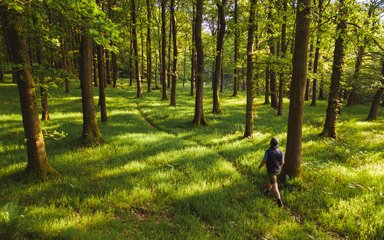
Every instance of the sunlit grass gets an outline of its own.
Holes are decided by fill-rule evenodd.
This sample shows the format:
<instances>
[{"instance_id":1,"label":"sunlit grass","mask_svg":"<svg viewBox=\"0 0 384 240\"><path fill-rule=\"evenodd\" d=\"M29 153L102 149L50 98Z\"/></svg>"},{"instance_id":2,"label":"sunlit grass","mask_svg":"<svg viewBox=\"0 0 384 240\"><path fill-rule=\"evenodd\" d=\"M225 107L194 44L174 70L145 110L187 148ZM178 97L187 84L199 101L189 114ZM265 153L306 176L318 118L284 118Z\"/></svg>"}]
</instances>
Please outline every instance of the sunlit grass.
<instances>
[{"instance_id":1,"label":"sunlit grass","mask_svg":"<svg viewBox=\"0 0 384 240\"><path fill-rule=\"evenodd\" d=\"M205 113L209 126L196 128L192 125L194 98L190 97L188 88L178 88L177 107L171 107L167 101L160 101L160 92L145 93L144 99L135 99L135 88L126 87L115 89L107 88L107 105L109 119L107 123L99 123L105 144L92 148L83 148L79 145L82 123L80 90L73 88L70 94L65 94L59 89L52 89L49 101L51 120L42 124L45 135L47 152L51 165L61 173L61 177L46 182L28 183L22 179L27 160L16 86L11 84L0 84L0 99L4 107L0 108L0 210L2 215L11 210L1 208L12 202L13 214L9 221L0 220L0 237L15 236L19 238L54 239L272 239L330 239L344 237L366 239L383 239L384 172L382 147L384 143L384 119L382 114L376 122L364 122L369 107L344 108L337 127L341 137L339 141L327 140L317 137L324 120L326 103L320 101L317 107L310 107L306 102L303 132L303 178L290 181L286 187L281 189L283 201L287 204L287 209L278 209L272 198L263 197L262 190L266 181L265 169L259 171L257 167L271 137L278 137L285 151L287 122L288 100L285 100L284 115L277 118L275 111L263 104L263 98L255 98L255 131L253 140L243 139L245 99L243 92L237 97L231 97L231 92L224 92L221 96L223 115L211 115L210 91L206 91Z\"/></svg>"}]
</instances>

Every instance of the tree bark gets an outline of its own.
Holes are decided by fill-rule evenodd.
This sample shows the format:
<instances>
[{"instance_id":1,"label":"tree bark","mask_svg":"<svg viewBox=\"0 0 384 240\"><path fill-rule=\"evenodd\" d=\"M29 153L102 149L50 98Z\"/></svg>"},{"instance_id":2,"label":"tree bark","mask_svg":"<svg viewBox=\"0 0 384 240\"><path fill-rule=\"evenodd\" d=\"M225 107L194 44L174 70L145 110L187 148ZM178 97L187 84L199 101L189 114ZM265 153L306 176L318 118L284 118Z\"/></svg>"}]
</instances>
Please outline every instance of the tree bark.
<instances>
[{"instance_id":1,"label":"tree bark","mask_svg":"<svg viewBox=\"0 0 384 240\"><path fill-rule=\"evenodd\" d=\"M378 89L374 97L371 105L369 114L366 120L368 121L372 121L376 120L377 116L377 113L379 109L380 105L380 101L384 93L384 89L383 87Z\"/></svg>"},{"instance_id":2,"label":"tree bark","mask_svg":"<svg viewBox=\"0 0 384 240\"><path fill-rule=\"evenodd\" d=\"M142 93L142 82L141 78L139 58L138 49L137 37L136 28L136 11L135 0L131 0L131 8L132 28L132 35L134 58L135 72L135 76L137 84L137 88L136 97L138 98L142 98L143 94Z\"/></svg>"},{"instance_id":3,"label":"tree bark","mask_svg":"<svg viewBox=\"0 0 384 240\"><path fill-rule=\"evenodd\" d=\"M216 52L215 61L215 65L213 79L212 84L213 82L213 89L212 87L213 95L213 106L212 113L216 114L220 114L222 111L220 106L219 95L219 86L221 73L222 61L222 56L223 50L224 40L226 25L225 14L226 0L222 0L221 2L217 2L216 4L218 11L218 24L219 22L217 37Z\"/></svg>"},{"instance_id":4,"label":"tree bark","mask_svg":"<svg viewBox=\"0 0 384 240\"><path fill-rule=\"evenodd\" d=\"M281 58L284 59L285 59L286 55L286 49L287 51L286 42L286 32L287 14L288 6L287 1L284 1L283 4L284 11L283 14L283 21L281 33ZM284 87L284 73L282 69L280 73L279 90L278 107L278 111L277 115L280 116L284 115L283 114L283 107Z\"/></svg>"},{"instance_id":5,"label":"tree bark","mask_svg":"<svg viewBox=\"0 0 384 240\"><path fill-rule=\"evenodd\" d=\"M172 31L173 49L173 59L172 74L172 78L171 97L171 101L170 105L172 106L176 106L176 88L177 74L178 54L177 35L176 21L175 12L175 0L171 0L171 27Z\"/></svg>"},{"instance_id":6,"label":"tree bark","mask_svg":"<svg viewBox=\"0 0 384 240\"><path fill-rule=\"evenodd\" d=\"M253 80L253 47L255 27L256 10L257 0L251 0L250 13L248 23L248 31L247 54L247 71L246 78L247 90L246 113L245 131L243 137L246 138L252 138L253 136L254 119L253 108L253 97L254 99L253 90L254 85Z\"/></svg>"},{"instance_id":7,"label":"tree bark","mask_svg":"<svg viewBox=\"0 0 384 240\"><path fill-rule=\"evenodd\" d=\"M26 171L27 176L33 178L47 179L51 175L57 172L49 165L46 153L44 139L40 125L37 103L36 101L35 84L32 77L30 62L28 55L28 47L23 37L25 36L24 26L22 23L22 18L21 14L13 10L7 9L6 7L2 9L3 13L9 16L9 20L7 29L10 39L10 48L12 57L10 61L23 67L16 69L18 91L19 93L22 117L27 148L28 160Z\"/></svg>"},{"instance_id":8,"label":"tree bark","mask_svg":"<svg viewBox=\"0 0 384 240\"><path fill-rule=\"evenodd\" d=\"M111 77L111 70L110 57L109 50L105 49L104 50L105 54L106 66L105 64L106 78L106 83L108 84L112 84Z\"/></svg>"},{"instance_id":9,"label":"tree bark","mask_svg":"<svg viewBox=\"0 0 384 240\"><path fill-rule=\"evenodd\" d=\"M235 6L234 13L234 26L235 30L234 47L234 62L235 68L234 66L233 85L233 95L231 96L237 96L237 94L239 87L239 79L238 81L239 70L237 65L238 63L238 56L239 40L240 36L238 26L238 0L235 0L234 2Z\"/></svg>"},{"instance_id":10,"label":"tree bark","mask_svg":"<svg viewBox=\"0 0 384 240\"><path fill-rule=\"evenodd\" d=\"M196 61L195 36L195 26L196 22L195 11L195 3L192 3L193 7L192 16L192 38L191 57L191 77L190 81L191 83L190 96L194 96L194 85L196 77Z\"/></svg>"},{"instance_id":11,"label":"tree bark","mask_svg":"<svg viewBox=\"0 0 384 240\"><path fill-rule=\"evenodd\" d=\"M83 130L81 138L83 144L87 146L91 146L100 143L101 139L100 131L97 123L96 118L94 103L92 81L92 41L87 35L83 35L81 39L80 58L80 77L82 89L82 98L83 120ZM103 85L100 81L99 85Z\"/></svg>"},{"instance_id":12,"label":"tree bark","mask_svg":"<svg viewBox=\"0 0 384 240\"><path fill-rule=\"evenodd\" d=\"M162 100L168 100L167 93L167 72L166 65L167 67L166 60L166 11L166 6L167 0L161 0L161 16L162 20L161 33L162 44L161 49L162 50L161 55L161 70L162 90Z\"/></svg>"},{"instance_id":13,"label":"tree bark","mask_svg":"<svg viewBox=\"0 0 384 240\"><path fill-rule=\"evenodd\" d=\"M113 88L117 88L116 87L118 76L118 70L117 61L117 57L116 53L112 52L112 74Z\"/></svg>"},{"instance_id":14,"label":"tree bark","mask_svg":"<svg viewBox=\"0 0 384 240\"><path fill-rule=\"evenodd\" d=\"M270 94L270 90L269 92L270 88L269 89L270 85L270 66L271 65L267 64L265 72L265 98L264 105L270 104L269 96Z\"/></svg>"},{"instance_id":15,"label":"tree bark","mask_svg":"<svg viewBox=\"0 0 384 240\"><path fill-rule=\"evenodd\" d=\"M307 77L307 64L308 46L310 31L310 18L311 0L299 0L298 5L303 7L297 8L295 40L294 51L292 61L292 77L290 91L290 101L288 122L287 141L286 159L281 176L282 180L285 181L286 175L292 178L301 176L301 162L302 140L302 131L303 119L305 86Z\"/></svg>"},{"instance_id":16,"label":"tree bark","mask_svg":"<svg viewBox=\"0 0 384 240\"><path fill-rule=\"evenodd\" d=\"M104 61L103 56L103 46L99 45L97 46L98 60L99 80L99 101L98 105L100 106L101 120L103 122L107 121L106 101L105 90L106 81L105 80L105 71L104 73L105 68L103 66Z\"/></svg>"},{"instance_id":17,"label":"tree bark","mask_svg":"<svg viewBox=\"0 0 384 240\"><path fill-rule=\"evenodd\" d=\"M313 45L311 42L309 52L309 58L308 71L310 72L312 71L313 61L312 63L313 53ZM305 92L305 101L309 101L310 91L310 80L311 79L307 78Z\"/></svg>"},{"instance_id":18,"label":"tree bark","mask_svg":"<svg viewBox=\"0 0 384 240\"><path fill-rule=\"evenodd\" d=\"M346 32L346 20L344 19L346 15L346 8L343 0L339 0L339 4L340 12L339 14L340 18L336 31L338 34L335 44L334 53L331 81L330 90L328 100L327 112L323 130L320 136L334 138L338 138L336 131L336 123L338 112L340 111L339 106L340 97L339 99L340 85L341 79L343 72L344 50L344 40Z\"/></svg>"},{"instance_id":19,"label":"tree bark","mask_svg":"<svg viewBox=\"0 0 384 240\"><path fill-rule=\"evenodd\" d=\"M97 83L98 77L97 78L98 73L98 66L97 68L98 63L97 52L97 46L95 42L93 45L93 79L94 87L98 87L98 81Z\"/></svg>"},{"instance_id":20,"label":"tree bark","mask_svg":"<svg viewBox=\"0 0 384 240\"><path fill-rule=\"evenodd\" d=\"M41 120L44 121L48 121L50 118L49 114L48 101L48 87L45 81L44 73L42 72L41 71L40 82L40 91L41 99L42 115ZM44 65L43 62L42 45L41 40L38 39L36 45L36 56L37 62L39 65L41 69Z\"/></svg>"},{"instance_id":21,"label":"tree bark","mask_svg":"<svg viewBox=\"0 0 384 240\"><path fill-rule=\"evenodd\" d=\"M150 0L146 0L147 8L147 22L148 26L147 27L147 74L148 92L151 92L152 88L152 67L151 42L151 25L152 17L151 10L152 12Z\"/></svg>"},{"instance_id":22,"label":"tree bark","mask_svg":"<svg viewBox=\"0 0 384 240\"><path fill-rule=\"evenodd\" d=\"M202 40L202 30L203 14L203 10L204 0L196 0L196 16L195 37L195 41L197 56L197 61L196 68L197 66L196 79L196 88L195 109L195 113L193 123L195 126L206 125L207 123L204 117L203 103L204 85L204 56Z\"/></svg>"},{"instance_id":23,"label":"tree bark","mask_svg":"<svg viewBox=\"0 0 384 240\"><path fill-rule=\"evenodd\" d=\"M311 106L316 106L317 88L317 80L318 66L320 54L321 34L322 19L323 9L323 0L319 0L318 3L318 16L317 27L316 44L314 60L313 67L313 72L315 76L314 80L313 78L312 97Z\"/></svg>"}]
</instances>

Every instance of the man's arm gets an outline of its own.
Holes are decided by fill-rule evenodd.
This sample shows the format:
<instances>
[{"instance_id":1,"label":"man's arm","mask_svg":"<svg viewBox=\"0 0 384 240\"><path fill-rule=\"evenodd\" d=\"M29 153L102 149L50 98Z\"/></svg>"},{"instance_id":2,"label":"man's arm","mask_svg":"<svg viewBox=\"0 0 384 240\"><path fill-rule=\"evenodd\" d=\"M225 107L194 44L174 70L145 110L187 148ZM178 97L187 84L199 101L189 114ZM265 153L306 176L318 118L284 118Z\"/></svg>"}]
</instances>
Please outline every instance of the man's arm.
<instances>
[{"instance_id":1,"label":"man's arm","mask_svg":"<svg viewBox=\"0 0 384 240\"><path fill-rule=\"evenodd\" d=\"M259 171L265 164L264 158L263 161L262 159L258 167Z\"/></svg>"}]
</instances>

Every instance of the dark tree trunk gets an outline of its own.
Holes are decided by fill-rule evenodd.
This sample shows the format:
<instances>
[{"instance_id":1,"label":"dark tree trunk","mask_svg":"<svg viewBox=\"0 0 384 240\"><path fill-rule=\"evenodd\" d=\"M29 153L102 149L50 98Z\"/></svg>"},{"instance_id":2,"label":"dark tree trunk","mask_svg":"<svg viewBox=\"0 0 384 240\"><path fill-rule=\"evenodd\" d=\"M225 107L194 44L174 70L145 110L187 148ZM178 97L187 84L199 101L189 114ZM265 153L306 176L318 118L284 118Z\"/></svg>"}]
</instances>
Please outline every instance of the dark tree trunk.
<instances>
[{"instance_id":1,"label":"dark tree trunk","mask_svg":"<svg viewBox=\"0 0 384 240\"><path fill-rule=\"evenodd\" d=\"M147 74L148 92L151 92L152 88L152 67L151 42L151 23L152 19L151 14L151 7L150 0L146 0L147 8L147 19L148 23L147 30Z\"/></svg>"},{"instance_id":2,"label":"dark tree trunk","mask_svg":"<svg viewBox=\"0 0 384 240\"><path fill-rule=\"evenodd\" d=\"M224 39L226 25L225 14L226 0L222 0L221 2L217 2L216 4L218 11L218 25L217 41L216 48L215 65L213 79L212 84L213 82L213 89L212 87L213 95L213 106L212 113L216 114L220 114L222 111L220 106L219 95L219 86L221 73L222 61L222 55L223 51Z\"/></svg>"},{"instance_id":3,"label":"dark tree trunk","mask_svg":"<svg viewBox=\"0 0 384 240\"><path fill-rule=\"evenodd\" d=\"M113 88L117 88L116 87L118 76L118 70L117 61L117 57L116 53L112 52L112 74Z\"/></svg>"},{"instance_id":4,"label":"dark tree trunk","mask_svg":"<svg viewBox=\"0 0 384 240\"><path fill-rule=\"evenodd\" d=\"M28 46L22 36L25 36L24 27L21 20L21 14L15 11L2 8L3 13L9 17L8 29L7 31L11 40L10 42L11 60L14 64L18 64L23 67L15 72L20 100L22 117L27 148L28 160L26 171L27 176L34 178L47 179L52 173L56 173L49 164L46 153L44 139L40 125L38 110L36 99L35 86L30 69L30 61L28 55Z\"/></svg>"},{"instance_id":5,"label":"dark tree trunk","mask_svg":"<svg viewBox=\"0 0 384 240\"><path fill-rule=\"evenodd\" d=\"M135 76L137 84L137 90L136 97L138 98L142 98L142 82L141 78L139 58L138 49L137 37L136 28L136 11L135 0L131 0L131 8L132 28L133 48L133 49L134 54Z\"/></svg>"},{"instance_id":6,"label":"dark tree trunk","mask_svg":"<svg viewBox=\"0 0 384 240\"><path fill-rule=\"evenodd\" d=\"M245 131L243 137L246 138L252 138L253 136L254 119L253 108L253 99L254 97L253 92L254 88L253 73L253 59L252 55L253 51L253 44L254 40L255 26L256 10L257 0L251 0L250 12L248 24L248 31L247 54L247 72L246 76L247 88L246 114Z\"/></svg>"},{"instance_id":7,"label":"dark tree trunk","mask_svg":"<svg viewBox=\"0 0 384 240\"><path fill-rule=\"evenodd\" d=\"M97 68L98 63L97 52L97 46L95 42L93 45L93 82L95 87L98 87L98 81L97 83L98 77L97 78L98 73L98 66Z\"/></svg>"},{"instance_id":8,"label":"dark tree trunk","mask_svg":"<svg viewBox=\"0 0 384 240\"><path fill-rule=\"evenodd\" d=\"M238 28L238 0L235 0L234 18L235 37L234 40L234 62L235 68L234 66L233 85L233 95L231 96L237 96L237 94L239 87L239 78L238 80L239 70L237 65L238 63L238 54L239 42L240 36Z\"/></svg>"},{"instance_id":9,"label":"dark tree trunk","mask_svg":"<svg viewBox=\"0 0 384 240\"><path fill-rule=\"evenodd\" d=\"M42 112L42 116L41 120L43 121L47 121L51 118L49 117L48 98L48 87L45 81L45 76L44 78L43 72L41 72L40 81L40 88L41 102ZM37 40L36 47L36 56L37 62L42 69L44 65L43 62L42 45L41 40Z\"/></svg>"},{"instance_id":10,"label":"dark tree trunk","mask_svg":"<svg viewBox=\"0 0 384 240\"><path fill-rule=\"evenodd\" d=\"M317 5L318 11L317 29L316 42L316 46L314 59L313 70L315 77L313 80L312 95L312 99L311 106L316 106L317 88L317 80L318 66L320 54L321 33L322 29L321 30L322 25L323 5L323 0L319 0L318 3L318 7Z\"/></svg>"},{"instance_id":11,"label":"dark tree trunk","mask_svg":"<svg viewBox=\"0 0 384 240\"><path fill-rule=\"evenodd\" d=\"M172 61L171 56L172 34L172 28L171 19L170 21L169 27L168 44L168 57L167 74L167 87L169 90L171 83L171 69Z\"/></svg>"},{"instance_id":12,"label":"dark tree trunk","mask_svg":"<svg viewBox=\"0 0 384 240\"><path fill-rule=\"evenodd\" d=\"M61 38L61 54L62 58L61 63L61 67L64 71L68 71L68 57L66 41L65 42L64 38ZM69 77L66 76L64 80L65 80L65 93L69 93L70 91L70 84Z\"/></svg>"},{"instance_id":13,"label":"dark tree trunk","mask_svg":"<svg viewBox=\"0 0 384 240\"><path fill-rule=\"evenodd\" d=\"M220 93L223 93L224 79L224 67L223 69L224 65L224 48L222 52L221 63L220 79Z\"/></svg>"},{"instance_id":14,"label":"dark tree trunk","mask_svg":"<svg viewBox=\"0 0 384 240\"><path fill-rule=\"evenodd\" d=\"M325 99L324 94L324 81L322 80L320 81L319 96L319 100L323 100Z\"/></svg>"},{"instance_id":15,"label":"dark tree trunk","mask_svg":"<svg viewBox=\"0 0 384 240\"><path fill-rule=\"evenodd\" d=\"M335 44L333 64L332 70L330 90L328 100L327 112L324 127L322 133L319 135L325 137L337 138L336 127L336 121L339 110L340 112L339 105L340 97L339 99L340 88L340 84L343 71L344 49L344 40L346 32L346 20L344 19L346 15L346 8L343 0L339 0L339 4L340 14L339 12L340 19L336 31L338 34Z\"/></svg>"},{"instance_id":16,"label":"dark tree trunk","mask_svg":"<svg viewBox=\"0 0 384 240\"><path fill-rule=\"evenodd\" d=\"M269 70L270 74L270 89L271 103L271 107L277 109L277 83L276 72L271 66ZM268 16L268 20L270 23L268 26L267 33L268 31L269 37L268 42L269 46L270 54L271 57L275 56L276 52L276 47L272 29L271 25L273 20L272 17L272 6L269 7Z\"/></svg>"},{"instance_id":17,"label":"dark tree trunk","mask_svg":"<svg viewBox=\"0 0 384 240\"><path fill-rule=\"evenodd\" d=\"M105 64L106 72L106 83L108 84L112 84L111 77L111 70L110 57L109 50L105 49L104 52L105 52L106 66Z\"/></svg>"},{"instance_id":18,"label":"dark tree trunk","mask_svg":"<svg viewBox=\"0 0 384 240\"><path fill-rule=\"evenodd\" d=\"M162 50L161 55L161 71L162 91L162 100L168 100L167 95L167 72L166 65L167 67L166 60L166 44L167 46L166 39L166 6L167 0L161 0L161 16L162 20L161 33L162 44L161 49Z\"/></svg>"},{"instance_id":19,"label":"dark tree trunk","mask_svg":"<svg viewBox=\"0 0 384 240\"><path fill-rule=\"evenodd\" d=\"M104 50L102 45L97 45L98 64L99 82L99 100L98 104L100 107L101 116L101 120L102 122L107 121L106 101L105 92L105 86L106 84L105 75L104 54Z\"/></svg>"},{"instance_id":20,"label":"dark tree trunk","mask_svg":"<svg viewBox=\"0 0 384 240\"><path fill-rule=\"evenodd\" d=\"M87 35L83 35L81 39L80 60L80 77L82 89L82 98L83 120L83 130L81 138L84 145L89 146L94 145L100 143L101 137L100 131L97 123L96 118L94 103L92 81L92 41ZM99 85L103 85L100 81Z\"/></svg>"},{"instance_id":21,"label":"dark tree trunk","mask_svg":"<svg viewBox=\"0 0 384 240\"><path fill-rule=\"evenodd\" d=\"M378 89L374 97L371 105L369 114L366 120L368 121L372 121L376 120L377 116L377 113L379 109L380 105L380 101L382 97L384 92L384 88L383 87L379 89Z\"/></svg>"},{"instance_id":22,"label":"dark tree trunk","mask_svg":"<svg viewBox=\"0 0 384 240\"><path fill-rule=\"evenodd\" d=\"M196 61L195 36L195 26L196 22L195 13L195 3L192 3L193 7L192 16L192 38L191 57L191 78L190 82L191 82L190 96L194 96L194 85L196 77Z\"/></svg>"},{"instance_id":23,"label":"dark tree trunk","mask_svg":"<svg viewBox=\"0 0 384 240\"><path fill-rule=\"evenodd\" d=\"M311 72L312 71L313 63L313 45L312 43L310 44L309 57L308 72ZM305 101L309 101L310 91L310 80L311 79L307 78L305 92Z\"/></svg>"},{"instance_id":24,"label":"dark tree trunk","mask_svg":"<svg viewBox=\"0 0 384 240\"><path fill-rule=\"evenodd\" d=\"M284 182L287 175L292 178L297 177L301 175L301 160L302 138L302 129L303 119L304 101L305 87L307 76L307 62L308 46L310 31L310 12L311 0L299 0L298 5L303 7L297 8L296 21L295 43L292 64L292 77L290 91L290 101L288 122L287 141L286 159L281 176Z\"/></svg>"},{"instance_id":25,"label":"dark tree trunk","mask_svg":"<svg viewBox=\"0 0 384 240\"><path fill-rule=\"evenodd\" d=\"M175 0L171 0L171 27L172 31L173 47L173 59L172 74L172 78L171 97L171 101L170 105L172 106L176 106L176 89L177 73L178 55L177 36L176 20L175 13ZM171 44L171 43L172 42L168 43Z\"/></svg>"},{"instance_id":26,"label":"dark tree trunk","mask_svg":"<svg viewBox=\"0 0 384 240\"><path fill-rule=\"evenodd\" d=\"M282 53L281 57L283 60L286 56L286 48L287 50L286 43L286 32L287 14L288 6L287 1L284 1L283 4L284 9L283 16L283 22L281 30L282 34L281 35L281 53ZM284 73L282 69L280 73L279 90L278 109L278 116L282 116L283 114L283 107L284 87Z\"/></svg>"},{"instance_id":27,"label":"dark tree trunk","mask_svg":"<svg viewBox=\"0 0 384 240\"><path fill-rule=\"evenodd\" d=\"M132 29L132 25L130 25L130 29L131 35L130 43L129 58L129 77L130 79L129 86L133 86L134 76L134 71L133 60L132 62L133 58L133 42Z\"/></svg>"},{"instance_id":28,"label":"dark tree trunk","mask_svg":"<svg viewBox=\"0 0 384 240\"><path fill-rule=\"evenodd\" d=\"M196 16L195 37L195 41L197 56L197 61L196 68L197 66L196 79L196 90L195 109L195 113L193 123L195 126L206 125L207 123L204 117L203 103L204 85L204 56L202 40L202 32L203 12L203 8L204 0L196 0Z\"/></svg>"},{"instance_id":29,"label":"dark tree trunk","mask_svg":"<svg viewBox=\"0 0 384 240\"><path fill-rule=\"evenodd\" d=\"M265 98L264 105L270 104L269 98L270 92L269 93L270 87L269 89L270 84L269 79L270 81L270 67L268 63L266 67L265 78Z\"/></svg>"}]
</instances>

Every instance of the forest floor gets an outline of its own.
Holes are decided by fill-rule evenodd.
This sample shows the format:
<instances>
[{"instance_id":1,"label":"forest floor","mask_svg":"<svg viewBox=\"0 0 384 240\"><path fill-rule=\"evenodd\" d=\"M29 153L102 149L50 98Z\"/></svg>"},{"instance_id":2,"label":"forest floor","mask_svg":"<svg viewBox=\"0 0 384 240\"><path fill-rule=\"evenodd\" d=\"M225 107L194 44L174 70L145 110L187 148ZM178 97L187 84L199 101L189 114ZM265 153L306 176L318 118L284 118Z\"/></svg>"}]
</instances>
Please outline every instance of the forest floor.
<instances>
[{"instance_id":1,"label":"forest floor","mask_svg":"<svg viewBox=\"0 0 384 240\"><path fill-rule=\"evenodd\" d=\"M195 127L191 124L194 113L194 98L189 96L189 87L178 87L177 107L169 107L169 101L161 101L160 92L144 93L144 99L135 99L135 87L120 86L116 89L107 88L108 122L99 124L105 144L91 148L80 148L79 139L82 131L81 92L74 83L70 94L63 93L61 89L50 89L50 121L42 123L49 161L53 167L61 173L61 177L44 182L26 182L22 177L27 162L17 89L14 84L0 83L0 200L0 239L224 239L384 239L384 125L383 108L379 113L380 117L374 122L363 121L369 112L369 106L344 107L336 127L341 138L337 141L318 137L324 123L326 102L320 100L317 107L309 107L310 102L305 103L302 164L304 174L302 178L291 180L281 190L284 208L278 208L272 197L265 197L262 191L266 182L266 171L256 169L272 137L277 137L285 151L288 107L287 99L284 106L284 116L278 117L273 109L266 105L262 105L262 98L255 98L255 127L254 140L242 139L245 119L245 97L243 92L232 98L229 90L221 95L222 115L211 115L211 91L206 87L205 112L209 125L205 127Z\"/></svg>"}]
</instances>

